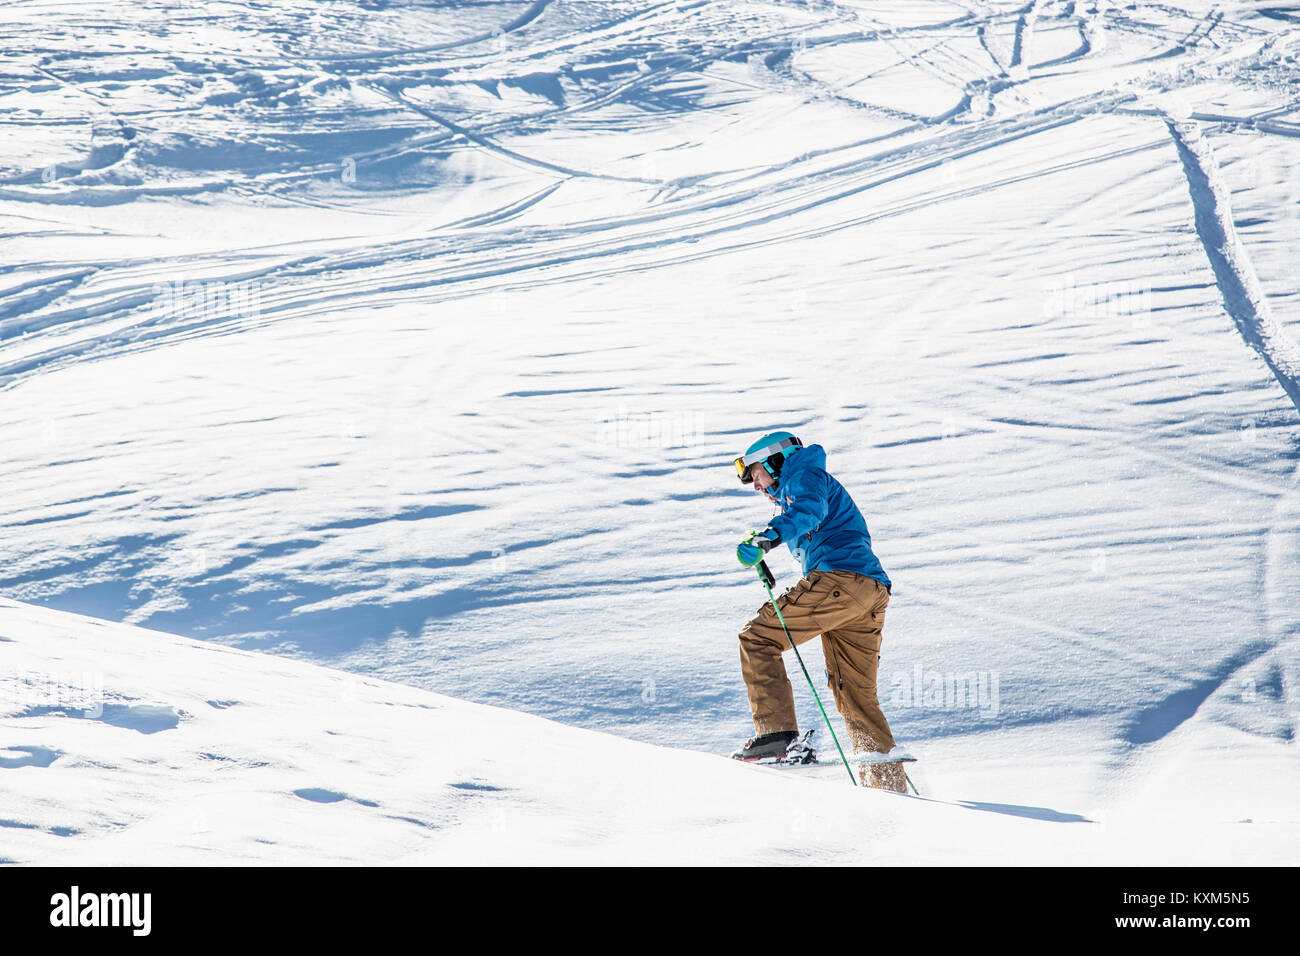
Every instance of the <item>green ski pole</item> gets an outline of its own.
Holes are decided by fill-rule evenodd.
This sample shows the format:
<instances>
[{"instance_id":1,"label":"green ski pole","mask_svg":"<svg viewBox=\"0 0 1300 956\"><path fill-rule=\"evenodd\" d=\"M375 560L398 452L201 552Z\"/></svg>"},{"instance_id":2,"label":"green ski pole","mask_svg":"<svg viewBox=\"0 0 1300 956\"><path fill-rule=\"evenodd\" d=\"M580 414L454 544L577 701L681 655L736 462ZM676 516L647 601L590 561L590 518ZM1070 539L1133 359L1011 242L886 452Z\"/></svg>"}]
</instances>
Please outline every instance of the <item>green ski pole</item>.
<instances>
[{"instance_id":1,"label":"green ski pole","mask_svg":"<svg viewBox=\"0 0 1300 956\"><path fill-rule=\"evenodd\" d=\"M759 578L767 593L791 648L794 652L823 718L854 786L858 786L858 782L844 754L834 730L800 654L789 632L771 588L775 579L764 560L760 560L757 567Z\"/></svg>"}]
</instances>

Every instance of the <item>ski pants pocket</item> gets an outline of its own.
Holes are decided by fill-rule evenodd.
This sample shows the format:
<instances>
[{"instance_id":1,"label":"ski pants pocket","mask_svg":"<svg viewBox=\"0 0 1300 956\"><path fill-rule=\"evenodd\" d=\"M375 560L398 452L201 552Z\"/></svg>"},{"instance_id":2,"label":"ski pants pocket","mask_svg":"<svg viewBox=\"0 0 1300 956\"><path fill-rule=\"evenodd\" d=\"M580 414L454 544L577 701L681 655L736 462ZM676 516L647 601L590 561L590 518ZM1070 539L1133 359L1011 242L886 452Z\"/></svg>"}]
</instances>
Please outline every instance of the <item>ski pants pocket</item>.
<instances>
[{"instance_id":1,"label":"ski pants pocket","mask_svg":"<svg viewBox=\"0 0 1300 956\"><path fill-rule=\"evenodd\" d=\"M812 571L789 589L778 602L783 610L788 606L808 607L816 603L816 596L819 592L818 586L822 576L821 571Z\"/></svg>"}]
</instances>

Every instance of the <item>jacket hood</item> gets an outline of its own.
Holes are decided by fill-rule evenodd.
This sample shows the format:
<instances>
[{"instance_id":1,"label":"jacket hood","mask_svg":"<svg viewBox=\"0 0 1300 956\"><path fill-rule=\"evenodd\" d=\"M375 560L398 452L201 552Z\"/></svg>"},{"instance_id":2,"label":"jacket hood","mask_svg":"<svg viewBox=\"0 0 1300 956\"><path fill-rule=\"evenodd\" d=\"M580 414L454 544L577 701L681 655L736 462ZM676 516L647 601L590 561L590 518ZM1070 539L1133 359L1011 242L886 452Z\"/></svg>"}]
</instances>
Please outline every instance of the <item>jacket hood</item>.
<instances>
[{"instance_id":1,"label":"jacket hood","mask_svg":"<svg viewBox=\"0 0 1300 956\"><path fill-rule=\"evenodd\" d=\"M797 474L809 468L825 470L826 458L826 452L821 445L814 445L802 447L787 457L781 468L780 478L770 490L777 491L784 487Z\"/></svg>"}]
</instances>

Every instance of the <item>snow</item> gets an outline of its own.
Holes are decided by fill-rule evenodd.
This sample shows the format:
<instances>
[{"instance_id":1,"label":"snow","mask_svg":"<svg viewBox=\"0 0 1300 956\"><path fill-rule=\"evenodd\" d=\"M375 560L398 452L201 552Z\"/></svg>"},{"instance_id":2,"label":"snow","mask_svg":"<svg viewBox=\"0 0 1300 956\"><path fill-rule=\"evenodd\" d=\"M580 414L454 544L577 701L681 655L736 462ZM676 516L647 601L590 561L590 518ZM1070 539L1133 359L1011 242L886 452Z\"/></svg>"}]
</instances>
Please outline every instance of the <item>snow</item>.
<instances>
[{"instance_id":1,"label":"snow","mask_svg":"<svg viewBox=\"0 0 1300 956\"><path fill-rule=\"evenodd\" d=\"M1074 809L1010 802L1007 788L972 775L961 783L980 799L915 798L850 788L840 766L778 770L746 766L721 756L646 744L314 665L7 601L0 602L6 747L0 754L6 784L1 822L9 861L91 865L282 864L709 863L974 864L1011 851L1023 863L1169 861L1274 857L1294 827L1290 800L1216 788L1187 808L1187 767L1158 766L1122 811ZM1003 765L1027 762L1066 792L1074 774L1037 733L1011 731L977 743ZM1197 747L1201 756L1246 746L1270 779L1293 789L1296 768L1272 745L1221 733ZM1186 846L1187 825L1202 829L1203 845Z\"/></svg>"},{"instance_id":2,"label":"snow","mask_svg":"<svg viewBox=\"0 0 1300 956\"><path fill-rule=\"evenodd\" d=\"M13 682L0 727L0 858L21 862L927 862L1283 864L1296 862L1300 497L1297 463L1297 35L1284 12L1205 4L689 3L315 4L27 5L12 7L0 97L0 481L7 507L0 544L0 674L100 674L106 709L96 720L33 704ZM779 427L816 442L864 511L895 590L885 625L880 698L925 799L852 790L834 766L786 773L734 765L723 756L751 731L734 636L764 595L730 552L770 512L736 483L729 462L754 436ZM811 697L796 683L802 726L817 723Z\"/></svg>"}]
</instances>

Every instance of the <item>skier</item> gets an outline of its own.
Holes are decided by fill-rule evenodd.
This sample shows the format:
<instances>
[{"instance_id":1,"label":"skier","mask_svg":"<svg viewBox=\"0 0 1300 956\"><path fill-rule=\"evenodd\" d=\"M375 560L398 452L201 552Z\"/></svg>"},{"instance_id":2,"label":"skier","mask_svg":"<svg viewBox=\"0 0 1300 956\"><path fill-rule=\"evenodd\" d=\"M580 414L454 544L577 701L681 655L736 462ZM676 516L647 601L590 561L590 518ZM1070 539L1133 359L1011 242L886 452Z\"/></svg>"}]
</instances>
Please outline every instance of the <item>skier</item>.
<instances>
[{"instance_id":1,"label":"skier","mask_svg":"<svg viewBox=\"0 0 1300 956\"><path fill-rule=\"evenodd\" d=\"M752 444L734 463L741 482L752 485L781 509L764 531L743 541L736 551L742 564L755 567L771 547L784 542L800 562L805 576L777 600L791 639L799 645L821 634L829 683L839 713L843 716L855 754L887 755L896 744L878 701L876 680L884 615L892 584L873 551L865 519L843 486L825 470L826 454L819 444L806 447L789 431L768 434ZM733 757L749 760L782 756L799 737L792 690L781 655L790 644L770 601L739 633L741 663L756 733ZM901 762L866 762L859 771L863 785L906 793L906 779Z\"/></svg>"}]
</instances>

